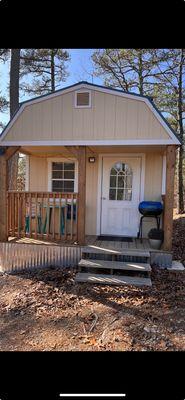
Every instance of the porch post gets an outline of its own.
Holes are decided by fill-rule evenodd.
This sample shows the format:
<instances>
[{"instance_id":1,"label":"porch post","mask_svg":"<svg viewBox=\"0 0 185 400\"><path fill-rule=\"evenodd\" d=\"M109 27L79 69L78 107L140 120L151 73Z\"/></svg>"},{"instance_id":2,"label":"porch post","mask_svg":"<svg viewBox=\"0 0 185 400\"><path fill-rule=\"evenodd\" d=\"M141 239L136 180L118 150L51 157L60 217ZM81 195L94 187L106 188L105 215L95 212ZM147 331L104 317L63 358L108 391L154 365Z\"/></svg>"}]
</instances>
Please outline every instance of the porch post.
<instances>
[{"instance_id":1,"label":"porch post","mask_svg":"<svg viewBox=\"0 0 185 400\"><path fill-rule=\"evenodd\" d=\"M77 226L77 238L78 242L81 246L85 244L85 223L86 203L86 146L80 146L77 150L78 154L78 205Z\"/></svg>"},{"instance_id":2,"label":"porch post","mask_svg":"<svg viewBox=\"0 0 185 400\"><path fill-rule=\"evenodd\" d=\"M7 210L7 201L8 179L8 160L20 149L20 145L16 147L0 148L0 242L2 242L7 241L8 237Z\"/></svg>"},{"instance_id":3,"label":"porch post","mask_svg":"<svg viewBox=\"0 0 185 400\"><path fill-rule=\"evenodd\" d=\"M7 241L8 237L7 234L7 162L5 153L0 155L0 242L2 242Z\"/></svg>"},{"instance_id":4,"label":"porch post","mask_svg":"<svg viewBox=\"0 0 185 400\"><path fill-rule=\"evenodd\" d=\"M173 223L173 215L174 193L174 178L175 172L176 150L176 146L172 145L168 145L166 149L166 193L165 198L164 219L164 238L163 249L167 251L171 251L172 247L172 243Z\"/></svg>"}]
</instances>

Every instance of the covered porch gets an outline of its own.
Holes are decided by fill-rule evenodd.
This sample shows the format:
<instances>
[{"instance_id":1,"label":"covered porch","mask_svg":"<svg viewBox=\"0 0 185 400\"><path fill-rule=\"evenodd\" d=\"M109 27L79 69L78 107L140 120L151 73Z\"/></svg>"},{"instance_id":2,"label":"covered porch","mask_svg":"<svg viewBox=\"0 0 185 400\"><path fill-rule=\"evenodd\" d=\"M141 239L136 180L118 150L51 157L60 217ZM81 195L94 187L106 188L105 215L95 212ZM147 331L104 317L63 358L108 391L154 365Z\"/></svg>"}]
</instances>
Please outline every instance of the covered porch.
<instances>
[{"instance_id":1,"label":"covered porch","mask_svg":"<svg viewBox=\"0 0 185 400\"><path fill-rule=\"evenodd\" d=\"M97 205L103 193L97 190L97 186L103 184L100 178L101 166L97 161L102 153L106 155L112 154L114 158L121 154L128 159L128 155L142 154L146 155L147 162L144 180L145 192L153 171L147 171L148 166L153 167L157 162L153 154L159 155L160 160L166 159L165 164L161 161L161 180L163 185L165 184L167 195L163 194L163 200L165 204L163 218L164 239L163 250L171 252L172 236L173 208L173 191L175 160L176 147L173 145L161 146L61 146L23 146L14 146L2 148L0 159L0 181L1 187L0 208L0 241L6 241L10 239L29 243L38 242L64 244L85 246L89 245L105 248L111 247L113 251L117 248L141 250L149 248L149 241L145 238L142 243L137 238L137 232L133 235L133 240L128 242L115 241L110 243L96 240L98 235L88 235L87 224L90 228L100 216L100 210ZM43 188L50 189L42 181L44 175L39 166L48 160L58 159L57 158L76 160L78 173L73 192L69 191L38 190ZM31 189L35 188L36 190L30 190L30 184L24 192L12 191L7 191L7 184L8 170L7 165L8 161L18 150L32 160L32 176L28 178L33 181ZM95 165L91 170L88 161L92 156L97 160ZM94 190L96 186L96 194Z\"/></svg>"}]
</instances>

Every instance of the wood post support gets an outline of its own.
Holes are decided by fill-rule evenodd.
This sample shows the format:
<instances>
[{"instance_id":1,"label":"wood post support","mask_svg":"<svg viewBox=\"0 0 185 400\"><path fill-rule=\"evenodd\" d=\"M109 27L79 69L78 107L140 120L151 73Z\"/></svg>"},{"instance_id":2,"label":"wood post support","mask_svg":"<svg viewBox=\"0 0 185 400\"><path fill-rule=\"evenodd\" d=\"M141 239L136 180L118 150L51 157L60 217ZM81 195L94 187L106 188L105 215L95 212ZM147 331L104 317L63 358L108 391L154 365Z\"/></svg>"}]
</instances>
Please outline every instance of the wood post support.
<instances>
[{"instance_id":1,"label":"wood post support","mask_svg":"<svg viewBox=\"0 0 185 400\"><path fill-rule=\"evenodd\" d=\"M85 245L85 226L86 204L86 146L65 146L68 151L73 154L73 155L78 161L78 202L77 223L77 238L78 244L83 245Z\"/></svg>"},{"instance_id":2,"label":"wood post support","mask_svg":"<svg viewBox=\"0 0 185 400\"><path fill-rule=\"evenodd\" d=\"M78 205L77 226L77 239L79 244L81 245L85 245L85 224L86 204L86 147L81 145L78 149Z\"/></svg>"},{"instance_id":3,"label":"wood post support","mask_svg":"<svg viewBox=\"0 0 185 400\"><path fill-rule=\"evenodd\" d=\"M7 232L7 180L8 182L7 173L7 165L6 154L2 154L4 155L0 155L0 242L8 241L6 240L8 239Z\"/></svg>"},{"instance_id":4,"label":"wood post support","mask_svg":"<svg viewBox=\"0 0 185 400\"><path fill-rule=\"evenodd\" d=\"M20 149L20 145L19 147L17 146L18 147L13 147L3 148L1 153L0 156L0 242L2 242L7 241L8 237L8 233L7 212L8 214L7 205L7 201L8 179L8 160Z\"/></svg>"},{"instance_id":5,"label":"wood post support","mask_svg":"<svg viewBox=\"0 0 185 400\"><path fill-rule=\"evenodd\" d=\"M172 244L173 222L173 215L174 193L174 177L175 173L176 151L176 146L172 145L168 145L166 151L166 194L165 198L164 219L164 238L163 249L167 251L171 251L172 249Z\"/></svg>"}]
</instances>

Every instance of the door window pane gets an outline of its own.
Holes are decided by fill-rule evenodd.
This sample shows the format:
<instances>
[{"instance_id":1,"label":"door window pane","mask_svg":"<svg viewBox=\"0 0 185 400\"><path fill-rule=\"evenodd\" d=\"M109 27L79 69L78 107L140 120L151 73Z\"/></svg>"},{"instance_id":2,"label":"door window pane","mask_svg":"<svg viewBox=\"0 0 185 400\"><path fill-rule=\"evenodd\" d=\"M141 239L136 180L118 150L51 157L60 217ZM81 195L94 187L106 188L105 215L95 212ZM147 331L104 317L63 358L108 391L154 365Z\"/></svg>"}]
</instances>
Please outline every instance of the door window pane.
<instances>
[{"instance_id":1,"label":"door window pane","mask_svg":"<svg viewBox=\"0 0 185 400\"><path fill-rule=\"evenodd\" d=\"M114 167L113 169L112 167L110 175L117 175L117 171Z\"/></svg>"},{"instance_id":2,"label":"door window pane","mask_svg":"<svg viewBox=\"0 0 185 400\"><path fill-rule=\"evenodd\" d=\"M109 199L112 200L116 200L116 189L110 189L109 194Z\"/></svg>"},{"instance_id":3,"label":"door window pane","mask_svg":"<svg viewBox=\"0 0 185 400\"><path fill-rule=\"evenodd\" d=\"M131 201L132 199L132 187L133 175L132 170L129 165L121 162L118 162L114 164L114 165L111 169L110 173L110 177L109 188L110 186L109 195L109 200L119 200Z\"/></svg>"},{"instance_id":4,"label":"door window pane","mask_svg":"<svg viewBox=\"0 0 185 400\"><path fill-rule=\"evenodd\" d=\"M125 177L124 176L120 176L120 173L118 176L118 186L119 188L123 188L125 183Z\"/></svg>"},{"instance_id":5,"label":"door window pane","mask_svg":"<svg viewBox=\"0 0 185 400\"><path fill-rule=\"evenodd\" d=\"M117 200L123 200L123 193L124 193L123 189L118 189L117 192Z\"/></svg>"},{"instance_id":6,"label":"door window pane","mask_svg":"<svg viewBox=\"0 0 185 400\"><path fill-rule=\"evenodd\" d=\"M116 188L116 176L110 176L110 188Z\"/></svg>"}]
</instances>

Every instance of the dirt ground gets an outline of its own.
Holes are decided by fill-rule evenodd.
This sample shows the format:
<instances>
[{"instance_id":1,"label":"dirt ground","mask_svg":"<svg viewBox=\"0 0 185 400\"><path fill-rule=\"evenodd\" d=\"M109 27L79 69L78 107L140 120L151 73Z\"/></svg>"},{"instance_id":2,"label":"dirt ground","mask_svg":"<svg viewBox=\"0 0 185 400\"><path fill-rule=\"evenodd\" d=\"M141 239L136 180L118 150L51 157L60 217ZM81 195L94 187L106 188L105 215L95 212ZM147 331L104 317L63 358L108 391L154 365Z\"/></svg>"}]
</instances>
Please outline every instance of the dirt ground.
<instances>
[{"instance_id":1,"label":"dirt ground","mask_svg":"<svg viewBox=\"0 0 185 400\"><path fill-rule=\"evenodd\" d=\"M21 273L17 275L0 275L0 351L45 351L49 350L56 351L126 351L164 351L185 350L185 273L181 272L177 273L156 270L152 272L153 288L120 287L98 286L87 284L74 284L75 271L52 268L48 269ZM175 216L174 223L174 237L173 244L175 259L179 259L185 262L185 241L184 234L185 214L181 216Z\"/></svg>"}]
</instances>

